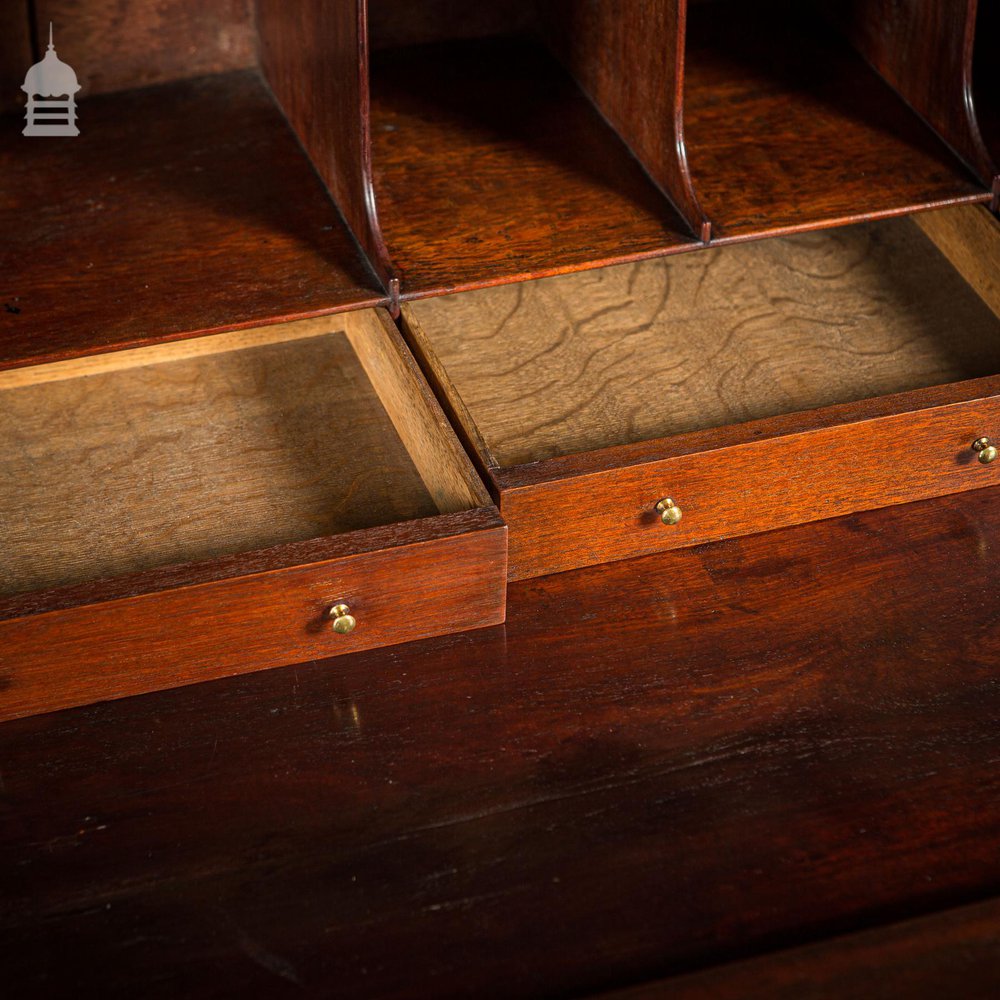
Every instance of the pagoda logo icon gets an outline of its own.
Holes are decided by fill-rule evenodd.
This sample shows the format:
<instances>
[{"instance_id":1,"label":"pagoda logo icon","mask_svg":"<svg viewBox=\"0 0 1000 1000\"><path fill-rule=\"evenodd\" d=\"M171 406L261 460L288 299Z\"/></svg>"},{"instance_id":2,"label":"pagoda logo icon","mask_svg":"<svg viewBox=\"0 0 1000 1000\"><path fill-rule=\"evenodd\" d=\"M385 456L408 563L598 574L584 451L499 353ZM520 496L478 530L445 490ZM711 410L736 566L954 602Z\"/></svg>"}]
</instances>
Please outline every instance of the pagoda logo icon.
<instances>
[{"instance_id":1,"label":"pagoda logo icon","mask_svg":"<svg viewBox=\"0 0 1000 1000\"><path fill-rule=\"evenodd\" d=\"M26 123L23 134L27 136L76 136L80 134L76 122L75 95L81 88L73 69L57 57L52 37L52 26L50 22L48 49L44 58L29 69L21 89L27 94Z\"/></svg>"}]
</instances>

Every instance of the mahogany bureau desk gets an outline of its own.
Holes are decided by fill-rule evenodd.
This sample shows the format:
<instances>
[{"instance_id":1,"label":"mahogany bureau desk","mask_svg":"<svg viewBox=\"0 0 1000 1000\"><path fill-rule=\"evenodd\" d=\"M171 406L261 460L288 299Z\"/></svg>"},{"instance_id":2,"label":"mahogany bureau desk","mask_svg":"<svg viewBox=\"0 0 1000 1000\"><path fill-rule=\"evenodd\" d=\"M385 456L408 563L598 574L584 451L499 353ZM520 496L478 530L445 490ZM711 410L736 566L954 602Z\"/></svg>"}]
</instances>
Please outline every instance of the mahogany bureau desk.
<instances>
[{"instance_id":1,"label":"mahogany bureau desk","mask_svg":"<svg viewBox=\"0 0 1000 1000\"><path fill-rule=\"evenodd\" d=\"M299 927L310 990L345 976L347 993L416 994L423 953L435 992L592 992L961 903L995 892L990 777L960 741L957 721L939 746L949 763L941 806L923 784L939 745L922 726L968 707L972 736L991 757L987 720L994 704L990 591L992 502L1000 484L1000 5L985 0L0 0L0 721L11 721L15 760L26 733L62 762L89 719L148 726L158 704L236 734L255 699L290 675L240 680L235 675L293 664L351 693L365 674L376 693L401 685L415 718L371 723L365 698L337 693L315 743L276 731L298 774L318 747L331 748L344 774L316 776L322 805L295 810L279 783L249 812L246 858L229 823L185 829L181 851L226 875L185 885L175 912L159 896L177 857L158 874L141 862L155 921L192 913L220 948L162 975L163 990L191 990L232 945L283 984L302 985L299 969L232 915L269 861L293 874L277 905L311 901L300 925L265 907L257 913L270 935ZM440 901L396 872L379 846L511 812L513 823L453 847L477 853L526 835L520 820L566 800L620 811L632 773L644 786L620 829L597 821L598 844L573 841L568 878L604 858L600 897L563 884L557 846L533 838L508 874L481 880L477 864L455 866L445 838L411 862L422 879L474 872L469 891ZM990 905L780 965L849 969L851 956L935 938L963 942L994 927ZM685 769L697 761L738 769L744 744L757 767L749 787L766 857L733 850L739 794L713 797ZM749 890L757 869L775 877L803 849L817 859L813 907ZM22 975L39 988L32 926L64 920L70 891L33 910L25 881L5 925L15 929L29 962ZM64 788L47 812L29 765L7 844L75 813ZM129 926L148 961L121 965L118 990L159 959L143 949L151 925L137 911L96 931L98 951ZM449 967L409 918L440 912L447 937L472 949ZM348 863L377 880L356 903L382 930L343 917ZM897 802L886 850L863 850L880 799ZM74 102L79 136L37 134L48 109ZM516 932L519 915L551 908L558 920L532 944ZM397 815L376 822L378 788L403 781ZM314 942L328 916L347 955L333 959ZM881 764L865 791L854 776L866 744ZM446 720L424 757L400 750ZM931 611L920 575L941 581L943 606ZM725 817L699 869L699 831ZM330 878L337 917L308 881ZM398 968L367 950L400 941ZM101 795L117 817L120 788L110 778ZM155 855L157 834L124 822ZM941 892L903 884L930 871ZM198 893L227 899L217 921ZM611 912L635 902L616 939ZM580 957L569 942L587 942L607 959ZM110 824L79 818L79 839ZM801 849L776 833L785 822L803 838ZM689 897L667 921L666 896ZM329 857L310 838L332 830ZM356 739L364 764L341 759Z\"/></svg>"}]
</instances>

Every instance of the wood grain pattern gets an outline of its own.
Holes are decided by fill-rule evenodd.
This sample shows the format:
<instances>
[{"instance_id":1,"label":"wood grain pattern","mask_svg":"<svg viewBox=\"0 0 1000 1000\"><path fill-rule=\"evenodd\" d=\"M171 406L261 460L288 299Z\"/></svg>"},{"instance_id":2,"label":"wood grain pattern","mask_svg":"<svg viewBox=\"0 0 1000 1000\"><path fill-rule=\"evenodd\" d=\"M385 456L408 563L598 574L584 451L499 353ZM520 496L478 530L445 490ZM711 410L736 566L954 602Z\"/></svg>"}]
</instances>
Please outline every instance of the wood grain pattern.
<instances>
[{"instance_id":1,"label":"wood grain pattern","mask_svg":"<svg viewBox=\"0 0 1000 1000\"><path fill-rule=\"evenodd\" d=\"M699 452L668 457L673 441L666 442L662 458L631 465L628 448L617 451L618 468L559 479L558 466L549 469L548 482L522 486L500 477L500 511L510 529L508 571L512 580L738 536L934 496L1000 484L1000 467L979 465L970 445L979 435L1000 438L1000 377L970 384L983 386L983 398L926 408L919 392L894 398L898 413L865 419L865 404L858 404L850 423L842 412L815 411L825 425L802 433L771 436L765 420L747 428L759 440L732 446L704 444ZM683 511L683 521L668 528L662 524L654 506L662 498L670 496Z\"/></svg>"},{"instance_id":2,"label":"wood grain pattern","mask_svg":"<svg viewBox=\"0 0 1000 1000\"><path fill-rule=\"evenodd\" d=\"M808 19L808 5L734 2L694 5L689 12L684 113L688 157L696 190L718 240L738 239L877 217L964 200L989 201L989 192L871 68L844 43L838 44L831 32Z\"/></svg>"},{"instance_id":3,"label":"wood grain pattern","mask_svg":"<svg viewBox=\"0 0 1000 1000\"><path fill-rule=\"evenodd\" d=\"M5 390L0 396L0 544L4 554L0 594L43 589L141 571L155 566L189 562L436 514L439 510L349 340L335 317L299 324L297 340L233 350L188 360L156 362L156 347L147 366ZM449 510L458 509L454 490L437 489ZM380 382L402 381L397 372L379 371ZM466 486L464 509L477 505ZM417 437L416 414L411 412L412 440ZM425 470L431 456L421 454Z\"/></svg>"},{"instance_id":4,"label":"wood grain pattern","mask_svg":"<svg viewBox=\"0 0 1000 1000\"><path fill-rule=\"evenodd\" d=\"M409 457L418 473L438 512L449 513L490 504L489 496L462 447L408 352L393 322L383 310L365 310L347 314L345 327L348 339ZM349 412L340 429L327 427L326 433L336 435L345 447L358 450L353 457L368 466L378 462L378 449L366 449L363 441L354 442L353 421ZM383 505L386 512L395 505L391 501Z\"/></svg>"},{"instance_id":5,"label":"wood grain pattern","mask_svg":"<svg viewBox=\"0 0 1000 1000\"><path fill-rule=\"evenodd\" d=\"M31 43L29 6L27 0L9 0L0 6L0 113L22 109L25 98L20 89L27 71L34 60Z\"/></svg>"},{"instance_id":6,"label":"wood grain pattern","mask_svg":"<svg viewBox=\"0 0 1000 1000\"><path fill-rule=\"evenodd\" d=\"M547 42L561 57L578 83L674 204L689 228L701 241L707 242L712 228L699 203L688 168L683 127L683 100L686 3L682 0L602 0L581 5L571 0L543 0L540 7Z\"/></svg>"},{"instance_id":7,"label":"wood grain pattern","mask_svg":"<svg viewBox=\"0 0 1000 1000\"><path fill-rule=\"evenodd\" d=\"M991 188L997 169L984 144L977 121L973 93L972 66L977 6L977 0L852 0L848 3L826 1L827 14L844 30L865 58L968 164L986 187Z\"/></svg>"},{"instance_id":8,"label":"wood grain pattern","mask_svg":"<svg viewBox=\"0 0 1000 1000\"><path fill-rule=\"evenodd\" d=\"M492 462L503 467L982 376L1000 373L1000 321L909 219L759 242L410 303L405 308L423 330L418 350L432 351L474 424ZM978 237L963 235L981 217L974 212L947 216L956 230L952 241L980 258L984 275L1000 273L1000 231L988 224Z\"/></svg>"},{"instance_id":9,"label":"wood grain pattern","mask_svg":"<svg viewBox=\"0 0 1000 1000\"><path fill-rule=\"evenodd\" d=\"M1000 638L995 612L1000 583L998 490L976 492L512 585L507 626L6 724L1 728L0 947L7 988L16 995L191 997L283 995L396 996L577 996L821 939L997 895L1000 824Z\"/></svg>"},{"instance_id":10,"label":"wood grain pattern","mask_svg":"<svg viewBox=\"0 0 1000 1000\"><path fill-rule=\"evenodd\" d=\"M256 19L262 69L277 100L389 294L394 309L399 295L398 277L384 242L372 183L367 0L300 0L293 5L281 0L256 0Z\"/></svg>"},{"instance_id":11,"label":"wood grain pattern","mask_svg":"<svg viewBox=\"0 0 1000 1000\"><path fill-rule=\"evenodd\" d=\"M487 40L414 47L373 53L371 70L372 159L375 191L386 242L401 279L405 297L571 270L697 246L683 220L555 60L539 46L513 40Z\"/></svg>"},{"instance_id":12,"label":"wood grain pattern","mask_svg":"<svg viewBox=\"0 0 1000 1000\"><path fill-rule=\"evenodd\" d=\"M53 22L56 47L61 59L74 67L81 86L81 131L89 129L82 109L88 95L152 85L192 77L252 67L256 61L252 0L160 0L138 3L127 0L35 0L32 4L39 39L47 40L49 22Z\"/></svg>"},{"instance_id":13,"label":"wood grain pattern","mask_svg":"<svg viewBox=\"0 0 1000 1000\"><path fill-rule=\"evenodd\" d=\"M1000 221L985 206L959 206L955 208L915 215L914 222L948 259L961 276L979 296L996 314L1000 314Z\"/></svg>"},{"instance_id":14,"label":"wood grain pattern","mask_svg":"<svg viewBox=\"0 0 1000 1000\"><path fill-rule=\"evenodd\" d=\"M650 1000L661 996L679 1000L697 1000L709 996L716 1000L816 1000L862 995L873 1000L931 1000L958 993L967 996L989 997L1000 991L1000 901L994 899L938 913L688 975L663 980L602 995L603 1000Z\"/></svg>"},{"instance_id":15,"label":"wood grain pattern","mask_svg":"<svg viewBox=\"0 0 1000 1000\"><path fill-rule=\"evenodd\" d=\"M0 214L5 239L0 247L0 369L322 313L385 301L385 295L275 105L255 74L235 73L134 92L96 97L81 106L81 135L71 143L28 142L13 128L0 129L0 167L6 179Z\"/></svg>"},{"instance_id":16,"label":"wood grain pattern","mask_svg":"<svg viewBox=\"0 0 1000 1000\"><path fill-rule=\"evenodd\" d=\"M386 529L375 529L382 547L341 558L129 598L0 621L0 719L6 719L253 671L301 660L339 655L504 621L506 530L493 510L446 515L451 534L392 545ZM349 635L334 634L326 616L331 605L346 601L359 624ZM344 538L366 549L363 538Z\"/></svg>"}]
</instances>

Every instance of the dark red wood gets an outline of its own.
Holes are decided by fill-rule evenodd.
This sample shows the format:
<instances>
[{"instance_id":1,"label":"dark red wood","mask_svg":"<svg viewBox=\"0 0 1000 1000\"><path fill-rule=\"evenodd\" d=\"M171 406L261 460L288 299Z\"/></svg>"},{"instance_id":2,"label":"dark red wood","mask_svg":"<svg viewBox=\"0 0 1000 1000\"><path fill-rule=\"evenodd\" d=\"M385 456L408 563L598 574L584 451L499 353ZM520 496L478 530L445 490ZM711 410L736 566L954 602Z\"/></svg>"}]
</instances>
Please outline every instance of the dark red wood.
<instances>
[{"instance_id":1,"label":"dark red wood","mask_svg":"<svg viewBox=\"0 0 1000 1000\"><path fill-rule=\"evenodd\" d=\"M987 188L992 186L996 170L979 130L972 90L972 59L978 0L852 0L848 3L827 1L828 14L844 30L864 57L904 99L961 156Z\"/></svg>"},{"instance_id":2,"label":"dark red wood","mask_svg":"<svg viewBox=\"0 0 1000 1000\"><path fill-rule=\"evenodd\" d=\"M997 52L1000 47L1000 6L985 0L979 4L974 61L974 95L983 135L994 163L999 166L994 181L994 211L1000 211L1000 115L1000 59Z\"/></svg>"},{"instance_id":3,"label":"dark red wood","mask_svg":"<svg viewBox=\"0 0 1000 1000\"><path fill-rule=\"evenodd\" d=\"M398 280L383 239L372 182L367 13L367 0L304 0L291 5L283 0L256 0L256 10L262 70L288 118L394 302L398 300Z\"/></svg>"},{"instance_id":4,"label":"dark red wood","mask_svg":"<svg viewBox=\"0 0 1000 1000\"><path fill-rule=\"evenodd\" d=\"M1000 992L1000 900L993 899L919 918L704 971L601 995L606 1000L651 1000L658 997L685 1000L805 1000L853 996L881 1000L937 1000L944 996L990 997Z\"/></svg>"},{"instance_id":5,"label":"dark red wood","mask_svg":"<svg viewBox=\"0 0 1000 1000\"><path fill-rule=\"evenodd\" d=\"M0 6L0 112L19 110L23 108L25 96L20 89L29 68L35 60L32 50L29 27L30 19L27 0L8 0Z\"/></svg>"},{"instance_id":6,"label":"dark red wood","mask_svg":"<svg viewBox=\"0 0 1000 1000\"><path fill-rule=\"evenodd\" d=\"M571 0L542 0L539 6L547 41L565 62L576 80L672 201L691 230L701 241L709 241L711 226L699 204L688 167L683 129L683 97L686 0L603 0L582 5Z\"/></svg>"},{"instance_id":7,"label":"dark red wood","mask_svg":"<svg viewBox=\"0 0 1000 1000\"><path fill-rule=\"evenodd\" d=\"M27 140L14 119L6 118L0 131L0 169L5 179L0 223L0 367L8 367L381 303L387 298L276 107L255 73L238 72L80 101L80 135L71 142Z\"/></svg>"},{"instance_id":8,"label":"dark red wood","mask_svg":"<svg viewBox=\"0 0 1000 1000\"><path fill-rule=\"evenodd\" d=\"M287 546L209 564L156 571L120 581L9 599L0 610L11 616L0 620L0 720L262 669L309 657L339 655L504 621L506 530L493 509L484 509L391 527L369 529L310 544L315 562L303 557L302 546ZM326 615L333 604L347 602L358 623L351 634L335 634Z\"/></svg>"},{"instance_id":9,"label":"dark red wood","mask_svg":"<svg viewBox=\"0 0 1000 1000\"><path fill-rule=\"evenodd\" d=\"M404 297L490 284L700 246L678 213L561 67L542 47L520 40L475 40L375 52L372 58L372 128L374 185L386 241L401 278Z\"/></svg>"},{"instance_id":10,"label":"dark red wood","mask_svg":"<svg viewBox=\"0 0 1000 1000\"><path fill-rule=\"evenodd\" d=\"M11 723L1 726L0 941L6 988L14 995L180 996L335 994L339 996L566 996L635 983L977 900L1000 890L1000 728L1000 631L995 627L1000 513L996 489L981 491L513 585L507 626Z\"/></svg>"},{"instance_id":11,"label":"dark red wood","mask_svg":"<svg viewBox=\"0 0 1000 1000\"><path fill-rule=\"evenodd\" d=\"M804 4L695 3L689 11L684 120L689 162L700 201L713 226L713 238L719 242L875 218L960 201L989 201L989 191L885 82L827 27L811 20ZM934 73L921 63L916 72Z\"/></svg>"},{"instance_id":12,"label":"dark red wood","mask_svg":"<svg viewBox=\"0 0 1000 1000\"><path fill-rule=\"evenodd\" d=\"M156 4L130 0L32 0L36 32L44 50L50 21L53 25L56 48L61 59L73 66L82 87L79 97L81 104L89 95L144 86L208 74L248 68L256 64L252 0L157 0Z\"/></svg>"}]
</instances>

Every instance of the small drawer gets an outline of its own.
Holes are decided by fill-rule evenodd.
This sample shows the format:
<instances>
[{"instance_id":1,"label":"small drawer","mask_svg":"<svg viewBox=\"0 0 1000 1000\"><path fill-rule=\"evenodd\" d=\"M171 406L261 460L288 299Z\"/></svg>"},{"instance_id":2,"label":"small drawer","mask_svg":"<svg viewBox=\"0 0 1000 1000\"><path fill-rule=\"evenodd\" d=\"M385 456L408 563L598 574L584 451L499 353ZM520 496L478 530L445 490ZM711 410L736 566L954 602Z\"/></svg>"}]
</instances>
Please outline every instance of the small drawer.
<instances>
[{"instance_id":1,"label":"small drawer","mask_svg":"<svg viewBox=\"0 0 1000 1000\"><path fill-rule=\"evenodd\" d=\"M1000 223L982 206L961 206L898 219L701 250L694 253L408 303L403 310L404 332L488 478L510 532L508 574L517 579L1000 483L1000 461L974 443L1000 434Z\"/></svg>"},{"instance_id":2,"label":"small drawer","mask_svg":"<svg viewBox=\"0 0 1000 1000\"><path fill-rule=\"evenodd\" d=\"M497 623L505 616L506 530L471 464L384 311L362 311L0 372L0 720Z\"/></svg>"}]
</instances>

